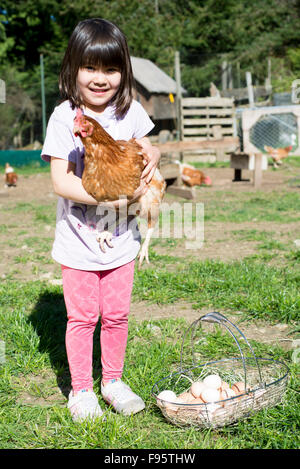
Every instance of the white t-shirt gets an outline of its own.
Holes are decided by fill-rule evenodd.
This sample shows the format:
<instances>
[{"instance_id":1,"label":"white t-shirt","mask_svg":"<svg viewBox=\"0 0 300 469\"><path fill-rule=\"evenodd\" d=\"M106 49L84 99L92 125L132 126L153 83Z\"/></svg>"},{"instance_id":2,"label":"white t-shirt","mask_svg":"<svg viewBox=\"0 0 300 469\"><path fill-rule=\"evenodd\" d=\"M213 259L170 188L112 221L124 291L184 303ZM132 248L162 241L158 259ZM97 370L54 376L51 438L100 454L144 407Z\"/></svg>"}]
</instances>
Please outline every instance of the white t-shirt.
<instances>
[{"instance_id":1,"label":"white t-shirt","mask_svg":"<svg viewBox=\"0 0 300 469\"><path fill-rule=\"evenodd\" d=\"M102 231L115 220L116 212L106 210L96 206L76 203L70 200L59 197L57 207L56 231L52 252L52 256L55 261L72 268L83 270L106 270L121 266L131 261L137 256L140 246L140 235L135 217L129 217L114 229L112 242L113 248L106 247L106 253L102 253L94 231ZM76 175L82 177L84 166L84 147L79 137L75 137L73 130L76 109L72 110L70 102L65 101L55 108L48 122L46 137L41 154L42 159L49 162L51 156L70 161L76 164ZM128 140L132 138L141 138L148 134L154 125L144 109L137 101L133 100L130 108L123 119L116 119L113 106L108 106L102 114L96 118L105 130L116 140Z\"/></svg>"}]
</instances>

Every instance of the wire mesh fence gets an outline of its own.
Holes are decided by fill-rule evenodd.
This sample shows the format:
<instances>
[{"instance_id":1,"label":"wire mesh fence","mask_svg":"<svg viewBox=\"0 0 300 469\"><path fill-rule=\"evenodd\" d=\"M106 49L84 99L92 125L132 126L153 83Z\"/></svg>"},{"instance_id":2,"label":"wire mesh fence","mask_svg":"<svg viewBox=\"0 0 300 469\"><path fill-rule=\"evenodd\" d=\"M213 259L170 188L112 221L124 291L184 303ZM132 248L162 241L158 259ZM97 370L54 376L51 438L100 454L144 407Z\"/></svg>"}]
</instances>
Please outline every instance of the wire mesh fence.
<instances>
[{"instance_id":1,"label":"wire mesh fence","mask_svg":"<svg viewBox=\"0 0 300 469\"><path fill-rule=\"evenodd\" d=\"M300 115L300 106L280 107L271 107L251 109L238 109L236 114L237 118L237 132L239 137L242 150L246 150L249 143L259 151L266 153L266 145L275 149L282 148L291 147L290 153L294 153L299 148L299 132L300 120L298 114ZM247 120L249 124L245 123Z\"/></svg>"}]
</instances>

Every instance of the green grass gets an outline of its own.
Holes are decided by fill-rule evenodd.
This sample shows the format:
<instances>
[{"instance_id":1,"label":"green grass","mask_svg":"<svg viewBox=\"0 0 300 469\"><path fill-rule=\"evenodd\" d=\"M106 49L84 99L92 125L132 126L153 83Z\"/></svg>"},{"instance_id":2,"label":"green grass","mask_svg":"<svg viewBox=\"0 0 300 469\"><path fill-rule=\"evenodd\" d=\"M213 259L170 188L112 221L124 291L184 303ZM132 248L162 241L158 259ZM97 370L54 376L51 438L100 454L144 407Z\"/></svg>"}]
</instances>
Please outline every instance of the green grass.
<instances>
[{"instance_id":1,"label":"green grass","mask_svg":"<svg viewBox=\"0 0 300 469\"><path fill-rule=\"evenodd\" d=\"M14 167L14 168L18 175L21 175L26 177L30 176L34 174L46 173L50 173L50 164L42 164L38 161L34 162L30 164ZM5 166L1 165L0 166L0 173L3 174L5 170Z\"/></svg>"},{"instance_id":2,"label":"green grass","mask_svg":"<svg viewBox=\"0 0 300 469\"><path fill-rule=\"evenodd\" d=\"M266 193L260 192L254 193L240 193L238 199L235 192L225 191L220 199L211 198L213 199L205 202L205 221L215 221L239 223L252 221L259 222L273 222L282 223L295 222L300 220L300 195L299 191L291 192L274 192Z\"/></svg>"},{"instance_id":3,"label":"green grass","mask_svg":"<svg viewBox=\"0 0 300 469\"><path fill-rule=\"evenodd\" d=\"M192 262L179 264L175 272L170 272L166 269L151 268L143 271L137 276L133 293L135 298L163 304L172 303L181 300L193 302L195 308L211 307L232 310L244 311L248 317L287 322L299 319L300 303L299 288L300 274L287 268L284 270L269 266L251 259L245 261L226 263L215 261Z\"/></svg>"},{"instance_id":4,"label":"green grass","mask_svg":"<svg viewBox=\"0 0 300 469\"><path fill-rule=\"evenodd\" d=\"M8 206L1 209L9 214L20 215L28 212L32 214L34 223L41 223L49 224L54 223L56 218L55 209L55 204L42 205L37 203L19 202L12 206Z\"/></svg>"},{"instance_id":5,"label":"green grass","mask_svg":"<svg viewBox=\"0 0 300 469\"><path fill-rule=\"evenodd\" d=\"M282 187L276 192L235 193L228 191L211 195L205 202L205 221L233 223L233 228L230 234L237 242L255 243L254 254L237 261L199 260L190 250L185 258L179 255L184 241L180 239L153 239L150 255L152 263L147 269L136 270L132 301L144 302L140 305L145 311L145 321L130 320L124 374L124 378L146 401L146 410L136 416L126 417L116 414L107 408L100 395L101 370L99 336L101 326L97 326L94 341L94 375L95 389L101 405L106 411L106 422L74 424L66 408L70 379L65 348L65 331L67 320L62 288L42 281L20 281L17 274L28 264L35 271L52 262L50 255L52 239L44 228L55 224L55 204L24 203L8 204L2 208L13 219L0 227L1 245L10 245L13 252L24 245L28 248L12 254L12 269L0 283L0 342L5 345L5 360L0 362L0 449L30 448L87 449L171 449L299 449L299 378L300 364L294 351L254 340L250 341L257 355L286 362L290 369L290 380L281 404L254 414L247 419L233 425L214 430L176 427L167 422L156 405L151 393L153 384L179 367L183 334L191 323L183 318L151 320L147 316L147 305L175 305L182 302L188 303L197 311L219 311L232 314L239 311L239 316L255 327L256 320L263 321L266 326L281 323L288 323L292 330L291 339L299 337L298 321L300 308L299 286L300 282L299 264L300 252L293 244L279 238L270 224L270 231L260 230L255 222L264 221L288 224L299 220L300 206L299 191L289 192ZM234 341L227 335L208 335L201 338L197 358L205 361L238 355ZM247 230L243 225L243 221L252 222ZM184 349L187 362L192 358ZM243 330L243 322L238 326Z\"/></svg>"}]
</instances>

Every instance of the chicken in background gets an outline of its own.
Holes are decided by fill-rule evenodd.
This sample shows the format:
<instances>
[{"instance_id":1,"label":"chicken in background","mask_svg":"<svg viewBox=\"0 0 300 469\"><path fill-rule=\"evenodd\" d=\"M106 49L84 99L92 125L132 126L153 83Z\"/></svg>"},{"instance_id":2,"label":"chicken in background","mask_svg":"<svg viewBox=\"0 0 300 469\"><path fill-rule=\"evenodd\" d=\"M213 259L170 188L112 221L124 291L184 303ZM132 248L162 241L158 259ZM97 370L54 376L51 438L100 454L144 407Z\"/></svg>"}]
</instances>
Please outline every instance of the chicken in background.
<instances>
[{"instance_id":1,"label":"chicken in background","mask_svg":"<svg viewBox=\"0 0 300 469\"><path fill-rule=\"evenodd\" d=\"M196 185L205 185L209 186L213 184L209 176L206 176L201 170L197 169L190 165L181 162L177 160L174 162L179 165L181 177L183 183L190 187L192 187Z\"/></svg>"},{"instance_id":2,"label":"chicken in background","mask_svg":"<svg viewBox=\"0 0 300 469\"><path fill-rule=\"evenodd\" d=\"M279 167L277 166L282 164L282 160L286 158L292 149L291 145L286 147L280 148L275 148L268 146L265 145L264 148L266 152L270 155L273 161L273 165L276 169L277 168Z\"/></svg>"},{"instance_id":3,"label":"chicken in background","mask_svg":"<svg viewBox=\"0 0 300 469\"><path fill-rule=\"evenodd\" d=\"M79 108L74 121L74 134L80 137L85 148L84 169L82 176L82 185L89 194L99 202L115 201L126 196L130 203L133 199L134 193L140 185L140 180L144 165L144 156L142 147L133 139L126 141L113 139L95 119L84 115ZM160 213L160 207L167 184L157 168L146 192L137 202L138 206L136 212L138 216L147 220L148 227L145 239L139 254L139 269L144 259L149 263L148 249L153 232ZM111 247L112 232L104 231L96 235L101 249L105 250L104 243Z\"/></svg>"},{"instance_id":4,"label":"chicken in background","mask_svg":"<svg viewBox=\"0 0 300 469\"><path fill-rule=\"evenodd\" d=\"M5 187L12 187L10 186L16 187L16 185L18 178L17 174L14 171L13 167L11 167L9 163L6 163L5 168Z\"/></svg>"}]
</instances>

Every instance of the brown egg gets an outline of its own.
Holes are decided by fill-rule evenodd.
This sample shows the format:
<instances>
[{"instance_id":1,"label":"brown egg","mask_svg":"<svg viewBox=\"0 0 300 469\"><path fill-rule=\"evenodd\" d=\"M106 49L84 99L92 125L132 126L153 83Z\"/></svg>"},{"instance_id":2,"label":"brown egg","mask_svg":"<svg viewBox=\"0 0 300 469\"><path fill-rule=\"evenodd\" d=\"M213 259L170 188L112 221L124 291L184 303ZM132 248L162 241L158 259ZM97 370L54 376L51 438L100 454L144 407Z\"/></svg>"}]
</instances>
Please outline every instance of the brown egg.
<instances>
[{"instance_id":1,"label":"brown egg","mask_svg":"<svg viewBox=\"0 0 300 469\"><path fill-rule=\"evenodd\" d=\"M235 393L237 395L243 394L245 391L245 386L243 382L237 382L233 384L231 388Z\"/></svg>"},{"instance_id":2,"label":"brown egg","mask_svg":"<svg viewBox=\"0 0 300 469\"><path fill-rule=\"evenodd\" d=\"M224 400L224 402L223 401L222 406L228 405L230 401L225 401L227 399L229 399L233 397L236 397L236 394L233 389L229 388L221 391L220 396L221 394L221 400Z\"/></svg>"},{"instance_id":3,"label":"brown egg","mask_svg":"<svg viewBox=\"0 0 300 469\"><path fill-rule=\"evenodd\" d=\"M190 403L195 404L203 404L204 402L200 396L199 398L192 399L194 400Z\"/></svg>"},{"instance_id":4,"label":"brown egg","mask_svg":"<svg viewBox=\"0 0 300 469\"><path fill-rule=\"evenodd\" d=\"M186 404L189 403L193 402L195 399L193 395L189 392L188 393L187 391L180 394L177 399L181 402Z\"/></svg>"},{"instance_id":5,"label":"brown egg","mask_svg":"<svg viewBox=\"0 0 300 469\"><path fill-rule=\"evenodd\" d=\"M197 382L192 383L190 390L190 391L193 395L195 398L199 398L202 392L205 388L206 387L204 383L200 381L195 381Z\"/></svg>"}]
</instances>

